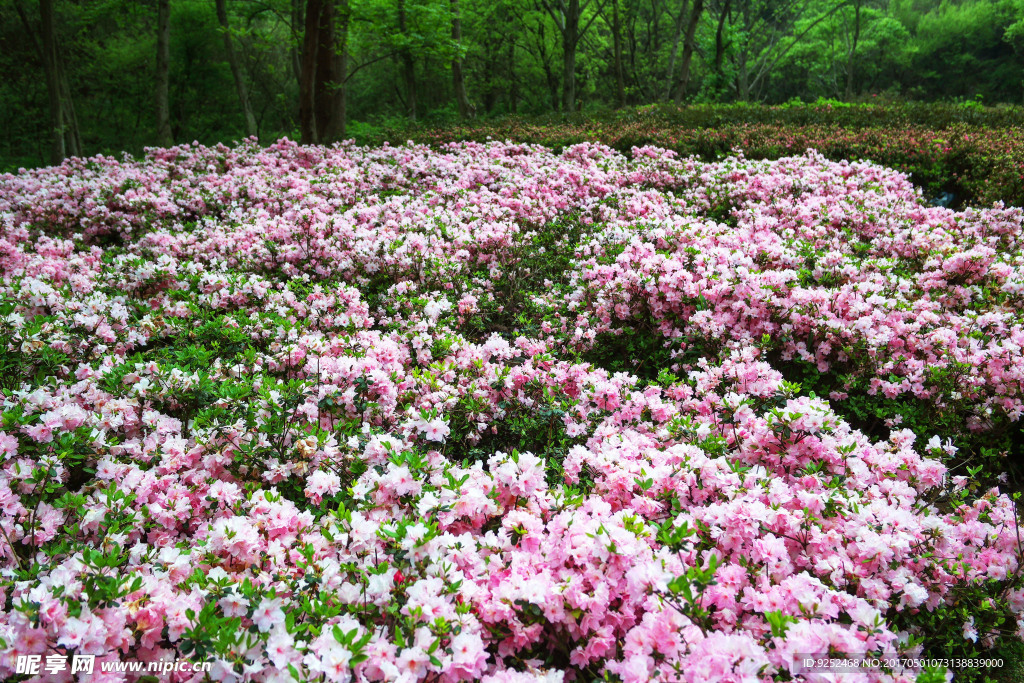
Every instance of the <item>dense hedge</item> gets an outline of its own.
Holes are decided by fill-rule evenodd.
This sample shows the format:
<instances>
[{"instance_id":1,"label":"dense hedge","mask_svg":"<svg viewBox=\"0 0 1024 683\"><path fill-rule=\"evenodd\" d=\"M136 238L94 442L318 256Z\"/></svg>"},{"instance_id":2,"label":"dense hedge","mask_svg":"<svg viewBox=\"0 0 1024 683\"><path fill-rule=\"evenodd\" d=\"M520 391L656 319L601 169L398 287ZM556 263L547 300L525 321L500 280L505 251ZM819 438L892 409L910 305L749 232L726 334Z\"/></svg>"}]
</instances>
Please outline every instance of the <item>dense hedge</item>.
<instances>
[{"instance_id":1,"label":"dense hedge","mask_svg":"<svg viewBox=\"0 0 1024 683\"><path fill-rule=\"evenodd\" d=\"M550 121L572 119L579 124L587 121L624 122L640 120L659 121L668 125L705 128L730 124L761 123L803 125L820 123L859 128L914 124L934 128L943 128L962 123L976 126L1009 127L1024 127L1024 109L1010 106L987 107L973 102L959 104L951 103L901 102L849 103L835 100L823 99L811 104L795 103L771 106L748 103L702 104L679 107L672 105L651 105L635 108L590 112L567 117L563 115L545 117Z\"/></svg>"},{"instance_id":2,"label":"dense hedge","mask_svg":"<svg viewBox=\"0 0 1024 683\"><path fill-rule=\"evenodd\" d=\"M392 127L364 129L358 141L375 144L390 140L441 143L460 140L506 139L547 145L557 150L582 142L596 141L627 153L633 146L654 145L706 159L720 158L738 147L752 159L775 159L814 148L830 159L868 159L905 172L932 198L950 192L956 205L990 205L998 200L1010 205L1024 205L1024 137L1019 132L1024 126L1024 109L944 104L852 105L823 103L802 106L706 105L687 107L648 107L585 117L504 118L461 125Z\"/></svg>"}]
</instances>

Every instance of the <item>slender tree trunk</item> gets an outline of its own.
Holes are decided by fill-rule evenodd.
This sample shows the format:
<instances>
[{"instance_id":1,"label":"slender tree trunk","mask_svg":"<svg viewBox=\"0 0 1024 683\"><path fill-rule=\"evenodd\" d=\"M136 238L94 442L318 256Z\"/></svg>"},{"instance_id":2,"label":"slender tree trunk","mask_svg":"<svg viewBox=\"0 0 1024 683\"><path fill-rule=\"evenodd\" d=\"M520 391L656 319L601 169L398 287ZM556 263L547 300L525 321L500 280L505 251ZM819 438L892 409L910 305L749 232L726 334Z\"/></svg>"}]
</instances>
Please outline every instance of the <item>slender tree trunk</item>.
<instances>
[{"instance_id":1,"label":"slender tree trunk","mask_svg":"<svg viewBox=\"0 0 1024 683\"><path fill-rule=\"evenodd\" d=\"M316 144L318 140L318 132L316 128L315 105L315 82L317 63L317 50L319 39L319 24L322 7L322 0L307 0L305 10L304 32L299 84L299 106L300 140L302 144Z\"/></svg>"},{"instance_id":2,"label":"slender tree trunk","mask_svg":"<svg viewBox=\"0 0 1024 683\"><path fill-rule=\"evenodd\" d=\"M738 55L738 71L736 84L738 99L743 102L748 101L750 92L750 76L748 67L749 45L750 38L749 34L745 34L743 40L742 47ZM749 15L750 9L750 3L744 3L742 10L743 24L746 29L749 29L751 25L751 19Z\"/></svg>"},{"instance_id":3,"label":"slender tree trunk","mask_svg":"<svg viewBox=\"0 0 1024 683\"><path fill-rule=\"evenodd\" d=\"M630 82L642 90L642 84L637 72L637 57L639 46L636 29L637 19L636 12L634 11L626 16L627 32L628 62Z\"/></svg>"},{"instance_id":4,"label":"slender tree trunk","mask_svg":"<svg viewBox=\"0 0 1024 683\"><path fill-rule=\"evenodd\" d=\"M405 83L407 115L410 121L416 122L417 116L415 69L413 57L409 49L405 47L401 50L400 59L403 78ZM405 0L398 0L399 31L404 36L407 31L407 25L406 4Z\"/></svg>"},{"instance_id":5,"label":"slender tree trunk","mask_svg":"<svg viewBox=\"0 0 1024 683\"><path fill-rule=\"evenodd\" d=\"M226 54L245 122L246 137L254 137L258 135L257 125L249 101L247 89L241 67L231 39L230 30L226 5L226 0L215 0L216 10L218 21L222 29Z\"/></svg>"},{"instance_id":6,"label":"slender tree trunk","mask_svg":"<svg viewBox=\"0 0 1024 683\"><path fill-rule=\"evenodd\" d=\"M854 4L855 10L854 30L847 68L847 74L846 91L845 100L853 100L856 58L856 52L859 38L860 28L861 0L855 0Z\"/></svg>"},{"instance_id":7,"label":"slender tree trunk","mask_svg":"<svg viewBox=\"0 0 1024 683\"><path fill-rule=\"evenodd\" d=\"M21 22L37 56L44 67L49 90L50 78L55 73L59 89L59 115L60 125L56 128L62 132L64 152L77 157L83 153L78 123L73 104L73 99L64 68L64 62L54 26L52 0L46 10L44 22L49 24L50 37L43 41L52 47L52 54L46 55L30 22L20 0L15 0L14 5Z\"/></svg>"},{"instance_id":8,"label":"slender tree trunk","mask_svg":"<svg viewBox=\"0 0 1024 683\"><path fill-rule=\"evenodd\" d=\"M517 113L519 94L519 89L517 73L515 67L515 41L509 39L508 44L508 56L507 56L509 67L510 89L509 97L510 103L510 113L515 114Z\"/></svg>"},{"instance_id":9,"label":"slender tree trunk","mask_svg":"<svg viewBox=\"0 0 1024 683\"><path fill-rule=\"evenodd\" d=\"M686 20L688 4L688 0L683 0L676 19L672 46L670 52L669 59L665 81L665 89L664 98L667 102L672 96L673 88L675 81L675 63L680 42L682 41Z\"/></svg>"},{"instance_id":10,"label":"slender tree trunk","mask_svg":"<svg viewBox=\"0 0 1024 683\"><path fill-rule=\"evenodd\" d=\"M619 12L619 0L612 0L612 6L613 57L613 68L616 81L616 107L621 108L625 106L626 102L625 86L622 53L621 26Z\"/></svg>"},{"instance_id":11,"label":"slender tree trunk","mask_svg":"<svg viewBox=\"0 0 1024 683\"><path fill-rule=\"evenodd\" d=\"M560 105L559 92L557 76L550 64L546 62L544 65L545 76L548 84L549 96L552 110L557 111Z\"/></svg>"},{"instance_id":12,"label":"slender tree trunk","mask_svg":"<svg viewBox=\"0 0 1024 683\"><path fill-rule=\"evenodd\" d=\"M62 103L63 126L65 134L66 148L69 154L73 156L82 156L82 146L79 127L70 88L64 66L63 60L58 52L57 62L56 64L61 93Z\"/></svg>"},{"instance_id":13,"label":"slender tree trunk","mask_svg":"<svg viewBox=\"0 0 1024 683\"><path fill-rule=\"evenodd\" d=\"M694 2L685 37L680 72L680 77L675 99L676 105L681 105L685 97L689 82L692 59L695 48L695 39L696 29L704 8L704 0L694 0Z\"/></svg>"},{"instance_id":14,"label":"slender tree trunk","mask_svg":"<svg viewBox=\"0 0 1024 683\"><path fill-rule=\"evenodd\" d=\"M325 0L322 4L317 26L316 63L314 81L314 113L318 144L330 142L329 129L332 115L335 78L333 72L336 64L335 53L334 18L334 0Z\"/></svg>"},{"instance_id":15,"label":"slender tree trunk","mask_svg":"<svg viewBox=\"0 0 1024 683\"><path fill-rule=\"evenodd\" d=\"M563 56L563 78L562 89L563 99L562 106L564 112L571 113L576 112L576 80L575 75L576 53L576 48L567 41Z\"/></svg>"},{"instance_id":16,"label":"slender tree trunk","mask_svg":"<svg viewBox=\"0 0 1024 683\"><path fill-rule=\"evenodd\" d=\"M451 64L453 88L457 103L460 118L464 120L471 117L473 113L466 90L461 54L457 54ZM451 18L451 36L457 50L462 50L462 31L459 0L450 0Z\"/></svg>"},{"instance_id":17,"label":"slender tree trunk","mask_svg":"<svg viewBox=\"0 0 1024 683\"><path fill-rule=\"evenodd\" d=\"M557 77L552 67L550 57L545 46L545 41L544 24L541 22L538 32L538 51L548 88L551 110L558 110L560 101L559 97Z\"/></svg>"},{"instance_id":18,"label":"slender tree trunk","mask_svg":"<svg viewBox=\"0 0 1024 683\"><path fill-rule=\"evenodd\" d=\"M21 0L14 0L13 4L27 36L31 40L33 48L39 60L44 63L45 69L45 60L44 55L35 31L28 19L27 14ZM52 18L52 7L50 11Z\"/></svg>"},{"instance_id":19,"label":"slender tree trunk","mask_svg":"<svg viewBox=\"0 0 1024 683\"><path fill-rule=\"evenodd\" d=\"M155 101L156 107L157 141L159 145L166 147L173 145L173 137L171 129L169 105L170 23L170 13L169 0L157 0L157 50L155 87L156 85Z\"/></svg>"},{"instance_id":20,"label":"slender tree trunk","mask_svg":"<svg viewBox=\"0 0 1024 683\"><path fill-rule=\"evenodd\" d=\"M651 5L651 18L648 24L649 37L648 42L648 58L652 60L660 52L661 46L662 33L660 21L663 13L658 0L652 0Z\"/></svg>"},{"instance_id":21,"label":"slender tree trunk","mask_svg":"<svg viewBox=\"0 0 1024 683\"><path fill-rule=\"evenodd\" d=\"M745 102L749 100L750 93L749 72L747 62L747 56L745 52L739 56L738 74L736 84L738 101Z\"/></svg>"},{"instance_id":22,"label":"slender tree trunk","mask_svg":"<svg viewBox=\"0 0 1024 683\"><path fill-rule=\"evenodd\" d=\"M304 4L303 0L292 0L291 5L291 10L292 34L293 42L290 51L291 62L293 73L296 83L300 83L301 79L301 41L298 39L300 27L304 27Z\"/></svg>"},{"instance_id":23,"label":"slender tree trunk","mask_svg":"<svg viewBox=\"0 0 1024 683\"><path fill-rule=\"evenodd\" d=\"M580 0L569 0L567 11L564 18L563 43L563 111L569 113L576 112L576 80L575 71L577 46L579 38Z\"/></svg>"},{"instance_id":24,"label":"slender tree trunk","mask_svg":"<svg viewBox=\"0 0 1024 683\"><path fill-rule=\"evenodd\" d=\"M723 62L725 50L724 34L724 30L727 19L731 12L731 0L726 0L719 19L716 32L715 49L715 58L714 62L716 74L720 77L723 75Z\"/></svg>"},{"instance_id":25,"label":"slender tree trunk","mask_svg":"<svg viewBox=\"0 0 1024 683\"><path fill-rule=\"evenodd\" d=\"M337 87L333 97L332 127L330 131L331 140L341 140L347 136L347 84L343 82ZM341 77L345 78L348 68L348 56L346 51L337 56L338 65L337 74ZM346 27L346 39L347 37L347 25Z\"/></svg>"},{"instance_id":26,"label":"slender tree trunk","mask_svg":"<svg viewBox=\"0 0 1024 683\"><path fill-rule=\"evenodd\" d=\"M417 119L417 98L414 59L407 49L402 55L402 61L403 71L407 101L407 107L409 120L414 123Z\"/></svg>"},{"instance_id":27,"label":"slender tree trunk","mask_svg":"<svg viewBox=\"0 0 1024 683\"><path fill-rule=\"evenodd\" d=\"M483 75L482 82L486 84L482 94L483 100L484 113L490 115L495 105L496 91L494 84L494 75L496 59L494 56L494 45L493 41L486 41L484 48Z\"/></svg>"},{"instance_id":28,"label":"slender tree trunk","mask_svg":"<svg viewBox=\"0 0 1024 683\"><path fill-rule=\"evenodd\" d=\"M332 57L332 69L333 79L330 95L330 118L326 128L326 141L335 141L345 138L347 131L347 92L348 58L347 48L350 17L350 8L348 0L341 0L337 7L335 15L336 22L334 27L335 45Z\"/></svg>"},{"instance_id":29,"label":"slender tree trunk","mask_svg":"<svg viewBox=\"0 0 1024 683\"><path fill-rule=\"evenodd\" d=\"M49 104L50 116L50 163L59 164L67 155L63 126L64 122L63 104L57 66L57 51L52 0L40 0L42 52Z\"/></svg>"},{"instance_id":30,"label":"slender tree trunk","mask_svg":"<svg viewBox=\"0 0 1024 683\"><path fill-rule=\"evenodd\" d=\"M838 79L837 70L838 66L836 57L835 42L835 32L833 28L830 28L829 35L829 61L831 65L831 89L832 97L839 99Z\"/></svg>"}]
</instances>

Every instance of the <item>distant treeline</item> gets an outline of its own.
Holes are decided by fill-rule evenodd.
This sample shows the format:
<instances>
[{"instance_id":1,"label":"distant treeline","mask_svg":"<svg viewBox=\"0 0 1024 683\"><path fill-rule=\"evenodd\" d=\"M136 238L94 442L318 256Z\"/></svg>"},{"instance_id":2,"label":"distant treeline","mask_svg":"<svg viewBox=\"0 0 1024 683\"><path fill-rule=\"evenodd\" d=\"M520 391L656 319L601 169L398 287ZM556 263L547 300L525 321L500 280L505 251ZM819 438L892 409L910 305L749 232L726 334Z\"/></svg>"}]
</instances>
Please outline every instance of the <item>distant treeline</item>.
<instances>
[{"instance_id":1,"label":"distant treeline","mask_svg":"<svg viewBox=\"0 0 1024 683\"><path fill-rule=\"evenodd\" d=\"M267 141L286 135L307 142L329 142L395 125L397 119L443 124L502 116L586 113L663 103L684 104L750 102L775 104L830 98L838 102L935 101L994 104L1024 102L1024 0L483 0L0 0L0 168L55 162L66 156L114 152L194 140L209 143L256 135ZM686 109L721 123L757 122L751 109ZM793 117L818 115L818 108L772 109L762 114L801 124ZM875 115L870 110L852 109L850 122ZM901 114L931 116L926 109L908 107ZM968 118L986 109L956 108Z\"/></svg>"}]
</instances>

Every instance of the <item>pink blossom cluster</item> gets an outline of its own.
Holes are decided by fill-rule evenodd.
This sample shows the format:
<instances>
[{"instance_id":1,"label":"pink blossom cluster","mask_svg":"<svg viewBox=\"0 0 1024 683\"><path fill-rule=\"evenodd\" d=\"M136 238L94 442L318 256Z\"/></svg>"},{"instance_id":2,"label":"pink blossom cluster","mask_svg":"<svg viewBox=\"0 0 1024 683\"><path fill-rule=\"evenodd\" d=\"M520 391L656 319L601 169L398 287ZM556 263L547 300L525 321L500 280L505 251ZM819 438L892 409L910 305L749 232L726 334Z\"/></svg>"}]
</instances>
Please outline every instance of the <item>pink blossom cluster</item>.
<instances>
[{"instance_id":1,"label":"pink blossom cluster","mask_svg":"<svg viewBox=\"0 0 1024 683\"><path fill-rule=\"evenodd\" d=\"M1019 311L1024 284L1024 264L1020 259L1020 208L955 211L924 207L917 192L903 176L873 165L827 162L814 154L771 162L748 162L739 156L711 166L674 159L670 152L636 150L657 186L674 188L673 201L645 199L606 221L593 240L576 251L581 264L570 296L579 326L599 332L621 328L623 322L649 318L679 352L701 341L749 346L768 335L784 361L795 358L814 364L818 370L866 380L868 393L891 397L910 396L964 409L971 429L984 429L1001 419L1015 421L1024 413L1023 370L1017 360L1024 337ZM734 225L706 220L704 213L725 206Z\"/></svg>"},{"instance_id":2,"label":"pink blossom cluster","mask_svg":"<svg viewBox=\"0 0 1024 683\"><path fill-rule=\"evenodd\" d=\"M1018 524L1006 493L949 477L942 459L957 446L900 429L877 441L852 428L827 398L803 394L773 365L797 359L865 383L868 391L956 408L975 431L1016 421L1024 411L1022 214L1004 207L960 212L926 207L904 176L867 163L833 163L813 154L771 162L682 160L658 148L637 149L630 160L600 145L578 145L561 152L510 143L322 148L282 141L267 148L181 146L122 161L101 157L0 177L0 351L5 366L0 437L0 677L12 676L18 654L93 654L103 661L211 660L218 681L574 681L827 681L828 675L797 673L800 653L920 653L926 616L985 590L1024 636ZM597 367L580 358L606 338L642 329L676 356L657 382ZM849 674L845 681L913 681L917 671ZM998 634L970 621L962 635L988 647ZM69 671L36 680L74 680Z\"/></svg>"}]
</instances>

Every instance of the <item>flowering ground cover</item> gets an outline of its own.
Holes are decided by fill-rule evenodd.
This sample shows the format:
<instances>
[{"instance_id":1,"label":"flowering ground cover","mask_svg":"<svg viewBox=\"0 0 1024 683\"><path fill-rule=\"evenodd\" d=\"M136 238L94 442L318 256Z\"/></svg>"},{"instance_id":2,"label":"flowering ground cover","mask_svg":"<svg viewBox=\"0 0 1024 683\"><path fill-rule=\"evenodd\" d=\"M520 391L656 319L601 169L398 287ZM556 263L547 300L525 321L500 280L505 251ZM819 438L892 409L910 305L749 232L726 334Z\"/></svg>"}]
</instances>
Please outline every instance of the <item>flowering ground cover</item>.
<instances>
[{"instance_id":1,"label":"flowering ground cover","mask_svg":"<svg viewBox=\"0 0 1024 683\"><path fill-rule=\"evenodd\" d=\"M855 105L827 102L819 105L763 106L750 104L644 107L595 116L492 119L454 125L433 126L429 124L377 130L370 127L360 138L370 144L386 139L408 139L429 144L468 140L482 142L492 139L541 144L558 149L587 142L600 142L628 155L632 147L653 145L670 149L683 156L696 155L705 160L718 160L741 148L750 159L777 159L814 149L833 161L866 159L904 172L933 199L952 193L955 202L987 206L997 201L1024 206L1024 139L1019 133L1024 116L1019 108L991 108L931 104Z\"/></svg>"},{"instance_id":2,"label":"flowering ground cover","mask_svg":"<svg viewBox=\"0 0 1024 683\"><path fill-rule=\"evenodd\" d=\"M627 156L593 143L552 151L513 143L307 148L282 141L272 146L155 149L139 162L100 157L0 178L0 458L0 600L0 676L13 679L17 654L96 654L100 661L212 660L214 680L645 681L828 681L833 675L800 673L802 655L836 653L970 658L1019 654L1024 621L1018 521L1006 484L1024 407L1022 210L928 208L905 176L872 164L829 161L814 153L771 161L698 161L646 146ZM881 669L843 676L843 682L906 681L979 680L1001 672L953 662L937 669Z\"/></svg>"}]
</instances>

